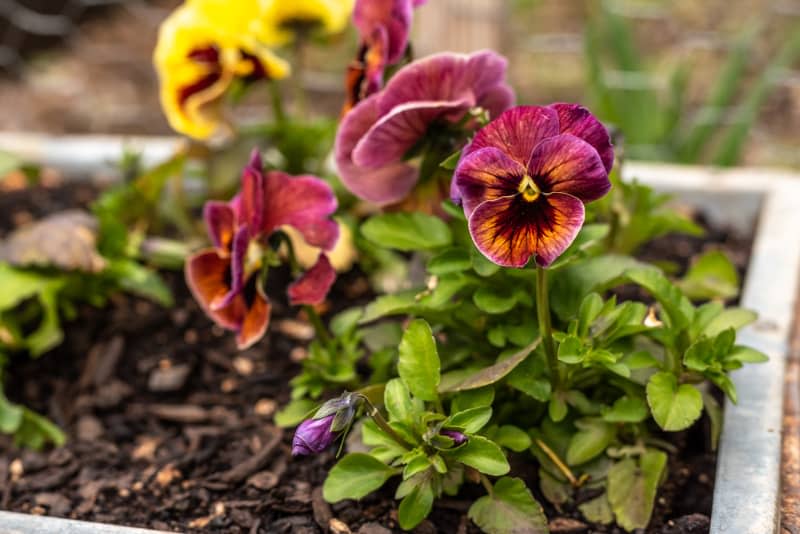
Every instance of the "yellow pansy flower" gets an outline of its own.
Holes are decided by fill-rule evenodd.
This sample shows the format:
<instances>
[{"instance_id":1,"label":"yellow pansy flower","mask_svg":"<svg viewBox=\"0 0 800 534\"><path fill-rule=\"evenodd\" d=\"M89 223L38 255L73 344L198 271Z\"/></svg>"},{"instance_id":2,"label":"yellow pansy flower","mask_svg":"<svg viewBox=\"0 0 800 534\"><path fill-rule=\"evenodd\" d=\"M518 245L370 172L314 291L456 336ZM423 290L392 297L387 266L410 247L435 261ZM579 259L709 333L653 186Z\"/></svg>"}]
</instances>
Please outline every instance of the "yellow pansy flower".
<instances>
[{"instance_id":1,"label":"yellow pansy flower","mask_svg":"<svg viewBox=\"0 0 800 534\"><path fill-rule=\"evenodd\" d=\"M271 45L280 45L291 41L298 29L307 29L313 31L320 31L325 34L334 34L343 31L346 27L353 10L354 0L260 0L259 19L259 37Z\"/></svg>"},{"instance_id":2,"label":"yellow pansy flower","mask_svg":"<svg viewBox=\"0 0 800 534\"><path fill-rule=\"evenodd\" d=\"M224 124L222 113L223 96L235 80L252 81L260 79L278 79L286 77L290 71L287 63L275 55L255 38L250 28L254 13L231 9L216 16L199 8L191 2L178 8L162 23L154 56L154 63L159 76L161 103L170 124L177 131L197 139L208 139Z\"/></svg>"}]
</instances>

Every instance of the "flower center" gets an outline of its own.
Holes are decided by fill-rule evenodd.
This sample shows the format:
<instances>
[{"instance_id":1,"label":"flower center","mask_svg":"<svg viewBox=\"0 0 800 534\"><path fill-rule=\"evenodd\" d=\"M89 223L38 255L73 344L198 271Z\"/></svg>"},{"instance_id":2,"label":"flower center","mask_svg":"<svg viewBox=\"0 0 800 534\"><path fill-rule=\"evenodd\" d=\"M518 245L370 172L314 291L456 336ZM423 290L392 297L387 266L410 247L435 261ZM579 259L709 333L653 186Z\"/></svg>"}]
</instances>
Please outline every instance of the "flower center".
<instances>
[{"instance_id":1,"label":"flower center","mask_svg":"<svg viewBox=\"0 0 800 534\"><path fill-rule=\"evenodd\" d=\"M264 247L256 240L254 239L249 242L245 257L244 266L245 279L260 269L262 265L265 252Z\"/></svg>"},{"instance_id":2,"label":"flower center","mask_svg":"<svg viewBox=\"0 0 800 534\"><path fill-rule=\"evenodd\" d=\"M526 174L523 178L518 187L518 191L522 194L523 199L528 202L533 202L539 198L541 191L534 181L530 176Z\"/></svg>"}]
</instances>

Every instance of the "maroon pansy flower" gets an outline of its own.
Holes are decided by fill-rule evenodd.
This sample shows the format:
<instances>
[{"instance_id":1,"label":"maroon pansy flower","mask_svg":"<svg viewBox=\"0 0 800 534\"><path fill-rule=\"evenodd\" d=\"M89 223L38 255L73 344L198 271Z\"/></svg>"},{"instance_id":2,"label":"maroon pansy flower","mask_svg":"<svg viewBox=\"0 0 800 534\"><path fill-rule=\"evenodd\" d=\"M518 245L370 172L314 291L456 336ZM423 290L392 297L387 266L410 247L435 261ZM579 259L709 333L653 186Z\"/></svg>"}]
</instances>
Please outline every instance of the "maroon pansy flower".
<instances>
[{"instance_id":1,"label":"maroon pansy flower","mask_svg":"<svg viewBox=\"0 0 800 534\"><path fill-rule=\"evenodd\" d=\"M263 288L263 280L259 274L265 266L265 258L271 254L278 257L267 239L284 225L292 226L301 233L306 242L325 251L333 249L338 237L338 224L330 218L338 204L329 184L313 176L294 177L275 171L264 173L259 153L254 150L250 163L243 171L241 192L229 202L208 201L204 209L204 217L213 247L199 251L186 259L185 274L187 283L195 298L212 320L221 326L237 333L237 345L241 350L258 341L267 330L271 307ZM315 304L323 301L336 275L323 252L314 266L288 287L290 304Z\"/></svg>"},{"instance_id":2,"label":"maroon pansy flower","mask_svg":"<svg viewBox=\"0 0 800 534\"><path fill-rule=\"evenodd\" d=\"M358 102L381 89L383 85L383 78L386 67L398 63L403 57L407 48L414 7L422 4L426 0L356 0L352 18L360 36L360 43L357 57L349 66L347 80L347 101L343 111L347 112Z\"/></svg>"},{"instance_id":3,"label":"maroon pansy flower","mask_svg":"<svg viewBox=\"0 0 800 534\"><path fill-rule=\"evenodd\" d=\"M611 188L608 176L614 157L608 133L600 122L581 106L568 104L555 104L547 107L521 106L508 110L478 132L464 152L456 170L451 191L454 201L462 203L474 244L488 259L502 266L524 267L533 256L539 266L548 266L571 244L584 222L584 203L600 198Z\"/></svg>"},{"instance_id":4,"label":"maroon pansy flower","mask_svg":"<svg viewBox=\"0 0 800 534\"><path fill-rule=\"evenodd\" d=\"M461 123L470 109L481 107L494 117L513 103L513 93L505 80L507 61L492 51L480 51L468 55L449 53L437 54L414 62L402 68L393 76L384 89L362 101L345 116L337 133L335 149L336 164L343 182L350 191L361 198L382 205L392 204L403 200L419 180L419 167L410 161L411 153L422 142L435 142L437 133L445 133L448 141L453 137L452 129ZM459 146L448 146L443 149L453 151ZM461 139L467 135L462 132L457 138Z\"/></svg>"}]
</instances>

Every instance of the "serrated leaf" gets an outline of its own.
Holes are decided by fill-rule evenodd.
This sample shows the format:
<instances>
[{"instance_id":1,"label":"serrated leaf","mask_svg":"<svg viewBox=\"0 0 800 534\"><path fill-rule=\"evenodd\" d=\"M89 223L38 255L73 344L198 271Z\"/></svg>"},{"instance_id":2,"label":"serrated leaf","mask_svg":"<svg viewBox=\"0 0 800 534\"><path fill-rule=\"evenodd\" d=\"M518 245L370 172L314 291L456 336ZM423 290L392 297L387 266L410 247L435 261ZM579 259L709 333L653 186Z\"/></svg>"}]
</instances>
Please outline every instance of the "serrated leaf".
<instances>
[{"instance_id":1,"label":"serrated leaf","mask_svg":"<svg viewBox=\"0 0 800 534\"><path fill-rule=\"evenodd\" d=\"M403 251L411 251L438 248L448 246L452 240L452 235L446 223L437 217L417 212L411 213L387 213L374 216L364 222L360 229L367 239L380 246Z\"/></svg>"},{"instance_id":2,"label":"serrated leaf","mask_svg":"<svg viewBox=\"0 0 800 534\"><path fill-rule=\"evenodd\" d=\"M489 534L548 534L548 523L541 506L535 499L522 480L517 478L503 477L495 483L492 495L482 497L473 503L468 512L469 518L485 532Z\"/></svg>"},{"instance_id":3,"label":"serrated leaf","mask_svg":"<svg viewBox=\"0 0 800 534\"><path fill-rule=\"evenodd\" d=\"M667 455L661 451L649 450L637 460L633 458L627 458L616 463L609 469L607 489L609 502L619 525L629 531L646 528L649 523L653 509L658 485L666 466Z\"/></svg>"},{"instance_id":4,"label":"serrated leaf","mask_svg":"<svg viewBox=\"0 0 800 534\"><path fill-rule=\"evenodd\" d=\"M700 392L694 386L687 384L678 385L677 378L670 372L660 372L651 376L646 386L647 400L654 418L661 428L668 431L677 431L685 429L692 425L701 415L703 404Z\"/></svg>"},{"instance_id":5,"label":"serrated leaf","mask_svg":"<svg viewBox=\"0 0 800 534\"><path fill-rule=\"evenodd\" d=\"M408 388L415 397L429 402L438 399L437 388L440 382L440 362L434 338L430 327L427 322L421 319L416 319L410 323L402 338L399 348L398 373Z\"/></svg>"},{"instance_id":6,"label":"serrated leaf","mask_svg":"<svg viewBox=\"0 0 800 534\"><path fill-rule=\"evenodd\" d=\"M350 453L342 458L330 471L323 485L323 495L326 501L334 503L346 499L359 499L381 487L396 471L370 455L362 453Z\"/></svg>"}]
</instances>

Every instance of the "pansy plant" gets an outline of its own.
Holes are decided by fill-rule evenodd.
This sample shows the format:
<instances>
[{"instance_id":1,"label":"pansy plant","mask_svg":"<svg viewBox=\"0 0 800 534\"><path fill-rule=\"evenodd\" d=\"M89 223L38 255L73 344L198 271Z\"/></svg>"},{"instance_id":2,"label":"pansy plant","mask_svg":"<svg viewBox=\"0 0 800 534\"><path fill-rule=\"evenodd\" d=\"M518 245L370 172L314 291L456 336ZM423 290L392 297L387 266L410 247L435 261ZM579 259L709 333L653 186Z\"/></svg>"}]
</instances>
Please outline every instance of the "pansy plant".
<instances>
[{"instance_id":1,"label":"pansy plant","mask_svg":"<svg viewBox=\"0 0 800 534\"><path fill-rule=\"evenodd\" d=\"M250 161L243 172L240 192L230 202L208 201L204 209L205 221L213 247L199 251L187 259L185 270L186 280L195 298L212 320L222 327L235 332L239 350L250 346L263 336L269 324L271 306L263 285L270 268L280 263L279 245L291 242L280 229L286 224L298 231L307 243L322 249L315 264L287 287L289 302L294 305L317 304L324 300L336 276L335 272L324 251L334 249L339 233L338 225L331 217L337 206L336 198L327 182L313 176L291 176L278 171L264 172L258 151L254 150Z\"/></svg>"}]
</instances>

